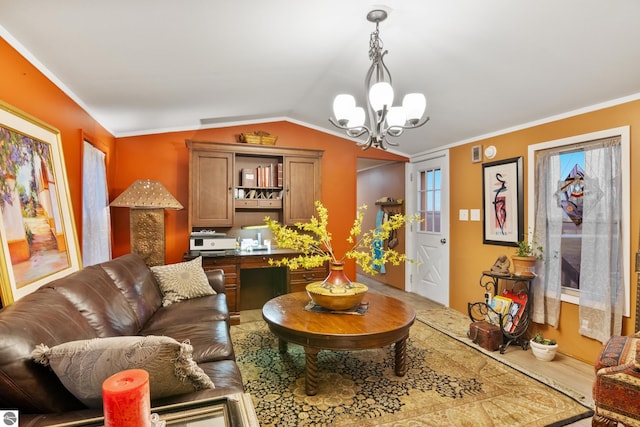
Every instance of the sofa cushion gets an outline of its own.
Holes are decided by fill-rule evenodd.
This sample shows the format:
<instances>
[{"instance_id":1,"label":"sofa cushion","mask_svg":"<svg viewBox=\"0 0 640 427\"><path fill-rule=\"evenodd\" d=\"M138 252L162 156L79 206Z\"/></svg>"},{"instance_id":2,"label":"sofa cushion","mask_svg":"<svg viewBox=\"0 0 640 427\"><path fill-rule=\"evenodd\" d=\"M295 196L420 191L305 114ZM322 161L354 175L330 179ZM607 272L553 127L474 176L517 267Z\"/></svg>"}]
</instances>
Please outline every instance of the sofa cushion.
<instances>
[{"instance_id":1,"label":"sofa cushion","mask_svg":"<svg viewBox=\"0 0 640 427\"><path fill-rule=\"evenodd\" d=\"M167 306L173 303L188 299L215 294L215 291L211 287L202 266L202 257L198 257L190 261L162 266L155 266L151 267L161 290L163 294L163 300L162 305Z\"/></svg>"},{"instance_id":2,"label":"sofa cushion","mask_svg":"<svg viewBox=\"0 0 640 427\"><path fill-rule=\"evenodd\" d=\"M162 316L165 308L161 308L141 332L142 335L165 335L171 337L180 342L188 340L193 348L193 359L198 363L228 359L233 360L235 356L227 322L220 320L199 321L189 315L188 310L173 311L171 316ZM164 317L164 321L154 322L158 316L160 321ZM183 306L187 302L182 302L176 305ZM184 315L180 316L181 311Z\"/></svg>"},{"instance_id":3,"label":"sofa cushion","mask_svg":"<svg viewBox=\"0 0 640 427\"><path fill-rule=\"evenodd\" d=\"M139 330L162 304L162 294L153 274L150 269L139 255L131 253L119 257L113 260L98 264L110 277L123 294L137 317L139 324Z\"/></svg>"},{"instance_id":4,"label":"sofa cushion","mask_svg":"<svg viewBox=\"0 0 640 427\"><path fill-rule=\"evenodd\" d=\"M103 269L97 265L93 265L65 277L46 284L42 287L53 289L68 299L96 331L99 337L105 337L123 335L136 335L140 327L136 315L123 294Z\"/></svg>"},{"instance_id":5,"label":"sofa cushion","mask_svg":"<svg viewBox=\"0 0 640 427\"><path fill-rule=\"evenodd\" d=\"M64 412L85 407L72 394L68 392L57 377L50 369L34 363L31 354L35 346L43 342L55 345L74 340L94 338L98 336L95 330L88 321L65 296L50 288L42 288L21 298L0 311L0 398L3 408L19 408L22 413L33 413Z\"/></svg>"},{"instance_id":6,"label":"sofa cushion","mask_svg":"<svg viewBox=\"0 0 640 427\"><path fill-rule=\"evenodd\" d=\"M37 346L33 352L33 359L44 365L50 365L65 387L88 407L100 407L102 403L102 383L113 374L128 369L143 369L149 372L149 382L151 399L159 398L187 393L202 389L214 387L213 381L193 361L191 345L163 336L148 336L144 337L124 336L87 340L73 341L50 348L43 344Z\"/></svg>"}]
</instances>

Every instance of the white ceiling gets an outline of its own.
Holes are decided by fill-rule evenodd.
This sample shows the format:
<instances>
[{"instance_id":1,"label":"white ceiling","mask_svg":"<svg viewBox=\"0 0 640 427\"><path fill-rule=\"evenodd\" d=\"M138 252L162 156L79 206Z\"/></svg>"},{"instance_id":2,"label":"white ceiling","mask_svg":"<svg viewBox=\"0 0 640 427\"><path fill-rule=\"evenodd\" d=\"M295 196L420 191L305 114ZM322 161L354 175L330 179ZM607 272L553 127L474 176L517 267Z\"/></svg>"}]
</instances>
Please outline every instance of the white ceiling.
<instances>
[{"instance_id":1,"label":"white ceiling","mask_svg":"<svg viewBox=\"0 0 640 427\"><path fill-rule=\"evenodd\" d=\"M367 12L381 5L361 0L235 0L0 0L0 34L72 96L98 121L116 136L122 136L285 119L342 136L328 121L334 95L343 92L352 92L363 105L363 79L369 65L368 53L369 35L376 27L365 19ZM403 133L397 152L411 155L590 107L640 97L640 0L387 0L382 4L391 14L380 26L380 36L389 52L385 59L399 97L408 92L421 91L427 95L430 122L421 128Z\"/></svg>"}]
</instances>

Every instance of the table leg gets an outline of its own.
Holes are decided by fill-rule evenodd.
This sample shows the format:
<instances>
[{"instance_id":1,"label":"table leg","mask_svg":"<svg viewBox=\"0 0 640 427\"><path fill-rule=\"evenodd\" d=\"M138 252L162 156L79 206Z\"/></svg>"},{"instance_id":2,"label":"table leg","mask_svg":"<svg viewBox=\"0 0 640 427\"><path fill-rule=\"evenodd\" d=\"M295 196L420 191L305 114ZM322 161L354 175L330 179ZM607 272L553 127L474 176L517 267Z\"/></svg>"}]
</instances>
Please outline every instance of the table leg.
<instances>
[{"instance_id":1,"label":"table leg","mask_svg":"<svg viewBox=\"0 0 640 427\"><path fill-rule=\"evenodd\" d=\"M287 342L284 340L280 338L278 340L278 345L279 351L282 355L283 354L287 352Z\"/></svg>"},{"instance_id":2,"label":"table leg","mask_svg":"<svg viewBox=\"0 0 640 427\"><path fill-rule=\"evenodd\" d=\"M401 377L405 375L407 370L406 363L406 341L407 337L395 342L395 372L396 376L400 376Z\"/></svg>"},{"instance_id":3,"label":"table leg","mask_svg":"<svg viewBox=\"0 0 640 427\"><path fill-rule=\"evenodd\" d=\"M312 396L317 394L318 379L317 376L317 357L319 350L315 348L304 346L305 354L305 390L307 395Z\"/></svg>"}]
</instances>

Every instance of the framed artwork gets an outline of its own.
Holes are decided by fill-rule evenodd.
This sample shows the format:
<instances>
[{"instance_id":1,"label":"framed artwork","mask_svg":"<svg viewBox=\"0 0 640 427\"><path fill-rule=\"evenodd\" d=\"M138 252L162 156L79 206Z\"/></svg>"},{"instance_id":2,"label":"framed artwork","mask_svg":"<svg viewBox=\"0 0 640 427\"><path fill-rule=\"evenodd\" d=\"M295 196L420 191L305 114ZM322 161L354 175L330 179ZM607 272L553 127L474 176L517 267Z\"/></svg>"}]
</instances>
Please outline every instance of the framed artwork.
<instances>
[{"instance_id":1,"label":"framed artwork","mask_svg":"<svg viewBox=\"0 0 640 427\"><path fill-rule=\"evenodd\" d=\"M482 164L482 175L484 220L483 243L507 246L517 246L517 242L523 240L524 236L523 226L524 222L523 193L523 157L519 157Z\"/></svg>"},{"instance_id":2,"label":"framed artwork","mask_svg":"<svg viewBox=\"0 0 640 427\"><path fill-rule=\"evenodd\" d=\"M45 283L65 276L81 269L81 260L71 205L59 131L5 103L0 101L0 298L3 307L32 292Z\"/></svg>"}]
</instances>

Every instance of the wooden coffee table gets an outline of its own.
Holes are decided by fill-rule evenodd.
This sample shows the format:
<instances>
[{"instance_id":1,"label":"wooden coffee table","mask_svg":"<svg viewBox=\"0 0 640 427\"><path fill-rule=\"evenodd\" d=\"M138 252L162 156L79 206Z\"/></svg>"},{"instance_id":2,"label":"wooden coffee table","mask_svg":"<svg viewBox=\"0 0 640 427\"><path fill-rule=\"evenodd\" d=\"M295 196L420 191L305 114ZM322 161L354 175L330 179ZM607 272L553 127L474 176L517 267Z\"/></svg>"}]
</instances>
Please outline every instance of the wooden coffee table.
<instances>
[{"instance_id":1,"label":"wooden coffee table","mask_svg":"<svg viewBox=\"0 0 640 427\"><path fill-rule=\"evenodd\" d=\"M317 374L317 355L320 350L359 350L383 347L395 343L395 375L400 376L406 375L406 340L409 334L409 329L415 319L415 311L410 306L394 298L370 292L365 295L363 302L369 302L368 311L363 315L310 312L304 309L310 300L305 291L282 295L269 301L263 307L262 314L270 329L279 338L279 349L281 353L287 352L287 342L302 345L305 351L305 390L308 395L316 395L318 383Z\"/></svg>"}]
</instances>

